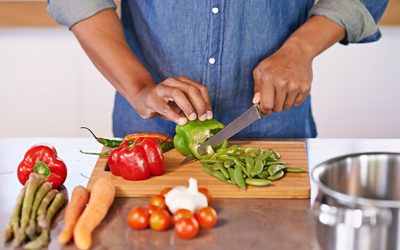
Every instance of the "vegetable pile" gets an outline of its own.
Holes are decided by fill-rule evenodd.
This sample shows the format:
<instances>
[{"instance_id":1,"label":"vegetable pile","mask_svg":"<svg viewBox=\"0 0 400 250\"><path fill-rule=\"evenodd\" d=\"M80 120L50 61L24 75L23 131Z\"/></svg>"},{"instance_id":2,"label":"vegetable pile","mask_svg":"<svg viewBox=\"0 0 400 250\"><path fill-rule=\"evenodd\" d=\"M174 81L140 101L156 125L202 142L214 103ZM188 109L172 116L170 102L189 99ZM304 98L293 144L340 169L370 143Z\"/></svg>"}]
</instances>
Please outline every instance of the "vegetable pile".
<instances>
[{"instance_id":1,"label":"vegetable pile","mask_svg":"<svg viewBox=\"0 0 400 250\"><path fill-rule=\"evenodd\" d=\"M90 193L83 186L76 186L72 194L71 200L66 209L64 220L64 226L58 238L59 242L62 244L67 244L73 237L75 245L80 249L89 249L92 244L92 233L104 218L113 203L115 195L115 186L108 180L103 178L96 181Z\"/></svg>"},{"instance_id":2,"label":"vegetable pile","mask_svg":"<svg viewBox=\"0 0 400 250\"><path fill-rule=\"evenodd\" d=\"M217 223L217 212L210 206L212 200L210 192L205 188L197 189L197 181L191 177L189 180L189 187L179 186L172 188L166 188L161 191L160 195L156 195L151 199L147 208L141 207L136 207L131 210L128 216L128 223L131 228L137 230L145 229L149 227L155 231L164 231L169 229L172 225L177 236L184 239L189 239L195 237L198 233L200 228L206 229L211 228Z\"/></svg>"},{"instance_id":3,"label":"vegetable pile","mask_svg":"<svg viewBox=\"0 0 400 250\"><path fill-rule=\"evenodd\" d=\"M273 149L265 150L261 148L237 146L236 144L227 148L219 148L213 155L206 159L199 159L202 164L202 169L214 177L224 182L238 186L242 189L246 189L247 185L256 186L267 186L283 177L286 172L299 173L305 172L305 170L301 168L293 168L287 167L284 163L279 161L280 157L279 153Z\"/></svg>"},{"instance_id":4,"label":"vegetable pile","mask_svg":"<svg viewBox=\"0 0 400 250\"><path fill-rule=\"evenodd\" d=\"M12 247L18 247L22 245L26 249L35 249L47 246L49 239L50 230L52 220L59 209L64 205L66 198L64 194L53 188L51 182L46 182L44 177L34 173L30 173L25 185L20 192L17 198L17 201L4 234L4 238L6 242L13 239Z\"/></svg>"},{"instance_id":5,"label":"vegetable pile","mask_svg":"<svg viewBox=\"0 0 400 250\"><path fill-rule=\"evenodd\" d=\"M99 155L108 157L108 165L112 174L121 177L126 180L131 180L135 181L148 179L152 176L158 176L163 174L165 169L163 153L171 149L173 145L172 139L160 134L152 133L141 133L131 134L124 137L124 140L116 140L101 138L97 137L88 127L80 127L88 130L98 142L107 147L111 147L112 149L103 153L90 153L81 151L82 153Z\"/></svg>"}]
</instances>

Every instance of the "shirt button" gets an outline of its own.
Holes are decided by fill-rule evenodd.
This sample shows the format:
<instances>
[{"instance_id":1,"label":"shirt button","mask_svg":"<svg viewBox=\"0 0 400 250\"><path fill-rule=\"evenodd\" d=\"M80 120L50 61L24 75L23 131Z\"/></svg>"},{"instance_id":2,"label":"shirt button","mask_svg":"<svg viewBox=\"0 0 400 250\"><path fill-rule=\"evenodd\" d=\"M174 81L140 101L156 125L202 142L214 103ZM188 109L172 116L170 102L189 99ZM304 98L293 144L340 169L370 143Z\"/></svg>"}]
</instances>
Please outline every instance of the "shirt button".
<instances>
[{"instance_id":1,"label":"shirt button","mask_svg":"<svg viewBox=\"0 0 400 250\"><path fill-rule=\"evenodd\" d=\"M220 11L219 10L217 7L213 7L212 9L212 13L215 14L216 14Z\"/></svg>"},{"instance_id":2,"label":"shirt button","mask_svg":"<svg viewBox=\"0 0 400 250\"><path fill-rule=\"evenodd\" d=\"M210 62L208 63L212 65L215 64L216 61L215 58L211 57L212 58L209 58L208 62Z\"/></svg>"}]
</instances>

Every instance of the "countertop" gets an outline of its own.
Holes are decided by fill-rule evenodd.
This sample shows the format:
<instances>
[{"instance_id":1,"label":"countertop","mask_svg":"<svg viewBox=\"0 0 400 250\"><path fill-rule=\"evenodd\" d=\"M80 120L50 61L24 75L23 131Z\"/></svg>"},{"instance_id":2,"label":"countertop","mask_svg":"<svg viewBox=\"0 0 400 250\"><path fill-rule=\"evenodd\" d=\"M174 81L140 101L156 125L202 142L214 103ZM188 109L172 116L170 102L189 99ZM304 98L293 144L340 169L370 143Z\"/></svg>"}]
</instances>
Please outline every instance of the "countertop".
<instances>
[{"instance_id":1,"label":"countertop","mask_svg":"<svg viewBox=\"0 0 400 250\"><path fill-rule=\"evenodd\" d=\"M213 207L218 211L219 221L215 228L207 230L201 230L199 235L193 240L183 240L176 237L172 229L166 232L153 232L152 230L134 231L129 228L126 222L127 214L132 207L146 204L149 200L145 198L117 198L105 219L94 233L94 240L93 249L226 249L308 249L320 249L317 240L313 221L309 212L312 199L297 200L291 199L214 199ZM16 176L16 169L26 150L35 143L48 143L55 146L59 155L66 163L68 167L68 176L65 185L69 193L77 184L86 185L97 158L93 156L80 154L79 150L98 152L102 146L91 138L10 138L0 140L0 231L2 236L21 186ZM330 158L348 153L379 151L400 152L400 139L307 139L306 143L310 170L319 163ZM75 249L73 243L63 247L58 244L56 237L61 229L61 223L56 222L52 231L49 249ZM312 198L315 194L315 187L311 185ZM10 248L10 245L1 245L0 248Z\"/></svg>"}]
</instances>

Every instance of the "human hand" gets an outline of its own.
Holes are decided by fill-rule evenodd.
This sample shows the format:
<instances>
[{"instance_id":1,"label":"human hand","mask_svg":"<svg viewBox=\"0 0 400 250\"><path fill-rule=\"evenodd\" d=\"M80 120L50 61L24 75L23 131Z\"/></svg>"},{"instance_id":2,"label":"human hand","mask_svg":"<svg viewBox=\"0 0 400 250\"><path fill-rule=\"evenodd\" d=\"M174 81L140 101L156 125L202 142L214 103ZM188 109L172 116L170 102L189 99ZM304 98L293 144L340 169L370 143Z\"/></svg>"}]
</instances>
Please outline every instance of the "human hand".
<instances>
[{"instance_id":1,"label":"human hand","mask_svg":"<svg viewBox=\"0 0 400 250\"><path fill-rule=\"evenodd\" d=\"M207 87L184 76L182 76L175 78L168 78L159 84L146 87L137 94L133 106L142 118L147 119L159 115L180 125L184 125L188 120L194 120L197 118L202 121L208 119L212 119L212 109Z\"/></svg>"},{"instance_id":2,"label":"human hand","mask_svg":"<svg viewBox=\"0 0 400 250\"><path fill-rule=\"evenodd\" d=\"M289 109L295 106L301 105L308 95L311 89L312 75L312 58L308 58L298 47L289 44L289 45L284 46L272 55L260 62L253 72L254 81L255 83L253 103L259 103L262 113L269 115L272 111L279 112L283 109Z\"/></svg>"}]
</instances>

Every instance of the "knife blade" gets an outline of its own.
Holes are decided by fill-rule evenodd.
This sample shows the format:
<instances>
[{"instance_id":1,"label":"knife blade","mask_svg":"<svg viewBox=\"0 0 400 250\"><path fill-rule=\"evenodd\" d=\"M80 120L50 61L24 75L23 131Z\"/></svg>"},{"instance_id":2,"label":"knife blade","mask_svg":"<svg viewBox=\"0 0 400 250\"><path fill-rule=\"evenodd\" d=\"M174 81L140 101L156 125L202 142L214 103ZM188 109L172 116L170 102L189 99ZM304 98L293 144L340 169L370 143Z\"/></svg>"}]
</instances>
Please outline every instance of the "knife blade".
<instances>
[{"instance_id":1,"label":"knife blade","mask_svg":"<svg viewBox=\"0 0 400 250\"><path fill-rule=\"evenodd\" d=\"M254 105L243 113L241 115L231 122L215 135L205 142L200 145L197 149L200 154L205 154L208 146L213 147L228 139L237 133L250 125L261 118L261 113L258 105ZM196 159L193 155L189 155L182 161L180 165L183 165Z\"/></svg>"}]
</instances>

